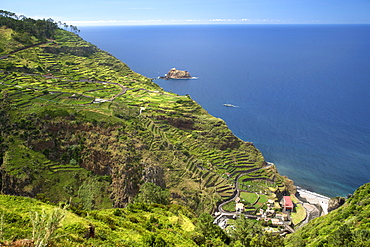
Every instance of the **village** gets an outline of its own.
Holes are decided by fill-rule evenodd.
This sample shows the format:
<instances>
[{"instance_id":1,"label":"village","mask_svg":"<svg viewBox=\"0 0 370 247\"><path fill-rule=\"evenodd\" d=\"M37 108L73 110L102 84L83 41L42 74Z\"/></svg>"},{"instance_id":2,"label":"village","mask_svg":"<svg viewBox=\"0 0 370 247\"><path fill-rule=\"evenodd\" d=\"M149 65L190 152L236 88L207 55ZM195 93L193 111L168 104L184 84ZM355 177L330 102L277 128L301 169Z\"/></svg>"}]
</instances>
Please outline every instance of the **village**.
<instances>
[{"instance_id":1,"label":"village","mask_svg":"<svg viewBox=\"0 0 370 247\"><path fill-rule=\"evenodd\" d=\"M224 202L219 205L218 210L215 214L214 224L218 225L223 229L234 228L233 224L236 218L243 216L249 219L261 221L265 231L274 234L285 235L293 232L307 223L314 218L327 214L327 206L329 198L309 191L298 188L296 195L288 195L277 198L275 194L261 193L253 193L242 190L237 190L235 196L229 200Z\"/></svg>"}]
</instances>

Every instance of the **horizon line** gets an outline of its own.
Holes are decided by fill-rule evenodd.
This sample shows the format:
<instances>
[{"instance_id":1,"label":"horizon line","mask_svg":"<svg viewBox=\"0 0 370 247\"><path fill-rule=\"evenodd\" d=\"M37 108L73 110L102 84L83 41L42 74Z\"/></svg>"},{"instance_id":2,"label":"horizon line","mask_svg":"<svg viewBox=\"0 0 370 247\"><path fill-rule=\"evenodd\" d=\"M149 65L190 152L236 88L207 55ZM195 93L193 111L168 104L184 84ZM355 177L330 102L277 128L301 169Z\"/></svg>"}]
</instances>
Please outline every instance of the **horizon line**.
<instances>
[{"instance_id":1,"label":"horizon line","mask_svg":"<svg viewBox=\"0 0 370 247\"><path fill-rule=\"evenodd\" d=\"M72 24L78 26L129 26L170 25L369 25L370 22L326 22L315 20L295 22L292 20L277 20L259 19L255 20L245 19L212 19L210 20L113 20L75 21L66 21L67 23Z\"/></svg>"},{"instance_id":2,"label":"horizon line","mask_svg":"<svg viewBox=\"0 0 370 247\"><path fill-rule=\"evenodd\" d=\"M370 23L148 23L126 24L96 24L82 25L77 23L77 26L75 22L75 26L82 27L110 27L117 26L115 27L124 26L177 26L186 26L207 25L247 25L258 25L262 26L266 25L319 25L370 25Z\"/></svg>"}]
</instances>

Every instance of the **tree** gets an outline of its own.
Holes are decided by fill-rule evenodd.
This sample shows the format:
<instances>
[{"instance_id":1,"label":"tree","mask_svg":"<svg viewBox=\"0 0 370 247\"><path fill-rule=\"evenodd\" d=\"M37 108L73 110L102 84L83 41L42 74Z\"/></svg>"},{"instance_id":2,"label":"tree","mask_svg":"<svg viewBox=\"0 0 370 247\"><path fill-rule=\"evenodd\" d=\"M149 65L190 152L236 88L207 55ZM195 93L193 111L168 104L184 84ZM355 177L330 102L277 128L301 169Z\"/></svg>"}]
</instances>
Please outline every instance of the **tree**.
<instances>
[{"instance_id":1,"label":"tree","mask_svg":"<svg viewBox=\"0 0 370 247\"><path fill-rule=\"evenodd\" d=\"M168 245L164 239L159 235L161 234L151 234L149 235L144 235L143 237L143 241L145 245L145 246L156 247L164 247L168 246Z\"/></svg>"},{"instance_id":2,"label":"tree","mask_svg":"<svg viewBox=\"0 0 370 247\"><path fill-rule=\"evenodd\" d=\"M210 214L206 213L203 213L199 216L195 231L203 236L200 239L199 237L195 240L199 245L212 246L221 246L224 244L228 244L230 241L230 239L222 229L217 225L213 224L214 219L213 218Z\"/></svg>"},{"instance_id":3,"label":"tree","mask_svg":"<svg viewBox=\"0 0 370 247\"><path fill-rule=\"evenodd\" d=\"M257 236L261 236L263 232L262 227L259 223L258 221L254 220L247 219L244 215L242 215L236 220L235 224L235 228L230 233L231 237L234 242L238 242L242 244L242 246L251 246L251 242L253 238Z\"/></svg>"},{"instance_id":4,"label":"tree","mask_svg":"<svg viewBox=\"0 0 370 247\"><path fill-rule=\"evenodd\" d=\"M354 231L353 235L355 244L354 245L358 247L361 247L370 246L370 230L366 229L361 229Z\"/></svg>"},{"instance_id":5,"label":"tree","mask_svg":"<svg viewBox=\"0 0 370 247\"><path fill-rule=\"evenodd\" d=\"M32 41L32 36L43 42L48 38L53 38L56 30L59 28L57 22L50 18L46 20L45 19L41 20L36 20L28 18L23 15L18 16L14 13L8 12L9 11L0 10L0 26L5 26L12 29L17 32L18 32L19 40L26 45ZM77 34L80 32L76 26L70 25L71 31ZM64 24L66 28L69 25ZM61 22L58 23L61 25Z\"/></svg>"},{"instance_id":6,"label":"tree","mask_svg":"<svg viewBox=\"0 0 370 247\"><path fill-rule=\"evenodd\" d=\"M277 235L278 236L275 236L269 233L265 233L261 236L259 235L255 235L252 239L250 243L250 246L257 247L284 247L284 242L283 238Z\"/></svg>"},{"instance_id":7,"label":"tree","mask_svg":"<svg viewBox=\"0 0 370 247\"><path fill-rule=\"evenodd\" d=\"M76 34L78 34L80 31L76 26L70 25L69 24L70 31Z\"/></svg>"},{"instance_id":8,"label":"tree","mask_svg":"<svg viewBox=\"0 0 370 247\"><path fill-rule=\"evenodd\" d=\"M345 225L341 225L338 230L334 231L332 235L330 236L329 237L329 244L333 246L353 246L353 235L348 225L344 224Z\"/></svg>"},{"instance_id":9,"label":"tree","mask_svg":"<svg viewBox=\"0 0 370 247\"><path fill-rule=\"evenodd\" d=\"M166 205L169 204L170 199L170 195L168 191L152 183L148 182L142 185L140 189L138 194L134 200L135 203L155 203L162 204Z\"/></svg>"},{"instance_id":10,"label":"tree","mask_svg":"<svg viewBox=\"0 0 370 247\"><path fill-rule=\"evenodd\" d=\"M92 177L93 178L87 178L82 184L79 188L78 192L78 196L81 200L84 209L89 210L94 209L96 204L96 201L99 197L101 192L99 191L100 185L96 178Z\"/></svg>"}]
</instances>

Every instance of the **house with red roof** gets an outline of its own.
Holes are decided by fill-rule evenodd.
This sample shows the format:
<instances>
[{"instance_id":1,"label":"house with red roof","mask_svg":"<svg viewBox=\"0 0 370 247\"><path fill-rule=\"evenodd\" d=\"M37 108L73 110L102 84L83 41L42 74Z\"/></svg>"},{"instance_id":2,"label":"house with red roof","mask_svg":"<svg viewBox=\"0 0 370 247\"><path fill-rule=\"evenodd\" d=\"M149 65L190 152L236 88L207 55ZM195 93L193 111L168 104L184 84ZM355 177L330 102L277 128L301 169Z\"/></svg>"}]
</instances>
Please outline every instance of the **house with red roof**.
<instances>
[{"instance_id":1,"label":"house with red roof","mask_svg":"<svg viewBox=\"0 0 370 247\"><path fill-rule=\"evenodd\" d=\"M284 210L292 211L294 207L293 203L290 197L291 196L284 196L283 199L283 206Z\"/></svg>"}]
</instances>

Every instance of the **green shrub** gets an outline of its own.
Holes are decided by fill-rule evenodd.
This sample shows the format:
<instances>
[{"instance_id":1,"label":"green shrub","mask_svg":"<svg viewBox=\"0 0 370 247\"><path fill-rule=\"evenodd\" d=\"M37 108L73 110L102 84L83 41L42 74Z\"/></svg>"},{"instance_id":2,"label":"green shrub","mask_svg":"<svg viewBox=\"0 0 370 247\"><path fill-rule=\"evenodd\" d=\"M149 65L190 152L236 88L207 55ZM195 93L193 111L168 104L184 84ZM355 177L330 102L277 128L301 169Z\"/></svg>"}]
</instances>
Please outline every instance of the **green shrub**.
<instances>
[{"instance_id":1,"label":"green shrub","mask_svg":"<svg viewBox=\"0 0 370 247\"><path fill-rule=\"evenodd\" d=\"M30 217L32 225L32 238L36 247L41 247L49 245L51 241L59 237L56 233L60 223L64 218L66 214L66 209L54 208L51 213L47 213L44 209L41 214L37 211L30 211Z\"/></svg>"}]
</instances>

